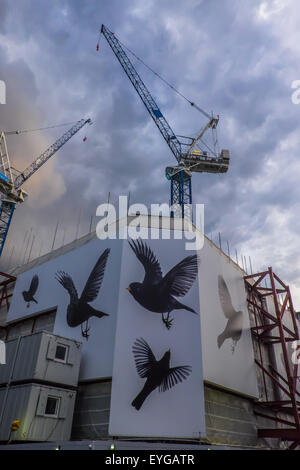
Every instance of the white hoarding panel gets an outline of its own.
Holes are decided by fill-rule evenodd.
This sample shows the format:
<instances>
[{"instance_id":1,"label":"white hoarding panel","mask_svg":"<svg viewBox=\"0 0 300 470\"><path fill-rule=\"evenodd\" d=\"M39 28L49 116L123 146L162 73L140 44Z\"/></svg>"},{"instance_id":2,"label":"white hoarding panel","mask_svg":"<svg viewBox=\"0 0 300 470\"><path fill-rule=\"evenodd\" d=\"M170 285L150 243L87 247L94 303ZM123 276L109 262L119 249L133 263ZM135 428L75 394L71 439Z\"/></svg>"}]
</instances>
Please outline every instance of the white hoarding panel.
<instances>
[{"instance_id":1,"label":"white hoarding panel","mask_svg":"<svg viewBox=\"0 0 300 470\"><path fill-rule=\"evenodd\" d=\"M76 339L83 342L80 379L103 377L110 377L112 373L112 361L119 287L120 267L122 252L122 242L118 240L94 240L74 250L36 267L18 276L7 320L9 321L53 308L57 308L54 332L59 335Z\"/></svg>"},{"instance_id":2,"label":"white hoarding panel","mask_svg":"<svg viewBox=\"0 0 300 470\"><path fill-rule=\"evenodd\" d=\"M201 259L199 280L200 296L201 327L202 335L204 374L205 380L251 396L258 397L258 392L253 349L244 283L242 272L212 244L206 239L200 254Z\"/></svg>"},{"instance_id":3,"label":"white hoarding panel","mask_svg":"<svg viewBox=\"0 0 300 470\"><path fill-rule=\"evenodd\" d=\"M113 374L109 434L121 436L174 437L198 438L205 435L205 422L200 323L197 257L193 252L185 250L184 240L149 240L141 242L124 241L120 286L119 301Z\"/></svg>"}]
</instances>

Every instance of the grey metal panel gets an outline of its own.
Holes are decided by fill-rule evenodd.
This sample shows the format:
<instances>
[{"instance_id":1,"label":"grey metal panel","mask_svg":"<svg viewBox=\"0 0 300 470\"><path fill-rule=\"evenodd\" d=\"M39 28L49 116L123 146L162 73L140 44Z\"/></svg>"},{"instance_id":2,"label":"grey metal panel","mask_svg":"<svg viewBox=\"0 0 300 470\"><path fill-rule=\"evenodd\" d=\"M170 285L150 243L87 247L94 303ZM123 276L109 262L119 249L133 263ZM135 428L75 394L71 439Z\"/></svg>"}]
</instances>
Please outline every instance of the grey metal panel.
<instances>
[{"instance_id":1,"label":"grey metal panel","mask_svg":"<svg viewBox=\"0 0 300 470\"><path fill-rule=\"evenodd\" d=\"M35 371L40 349L42 334L38 333L25 336L21 337L13 374L12 381L29 380L35 378Z\"/></svg>"},{"instance_id":2,"label":"grey metal panel","mask_svg":"<svg viewBox=\"0 0 300 470\"><path fill-rule=\"evenodd\" d=\"M28 385L13 386L9 390L2 422L0 425L0 440L8 440L11 422L15 419L21 419L21 424L19 430L13 433L12 440L44 441L67 440L70 438L76 392L69 390L59 388L33 384L26 384ZM63 403L64 411L57 417L48 417L43 415L45 410L46 400L48 395L60 398L60 408ZM45 397L43 406L40 406L39 412L37 413L39 406L41 396ZM0 400L4 391L0 390Z\"/></svg>"},{"instance_id":3,"label":"grey metal panel","mask_svg":"<svg viewBox=\"0 0 300 470\"><path fill-rule=\"evenodd\" d=\"M5 403L6 388L1 388L0 391L0 441L3 440L5 440L5 436L4 434L3 436L4 428L2 430L1 421L1 416L4 411Z\"/></svg>"},{"instance_id":4,"label":"grey metal panel","mask_svg":"<svg viewBox=\"0 0 300 470\"><path fill-rule=\"evenodd\" d=\"M0 425L0 441L5 441L9 439L10 434L10 430L11 424L13 420L20 419L23 424L26 418L27 419L26 413L28 405L31 390L31 386L24 386L20 387L17 393L13 392L12 389L9 390L7 396L6 401L4 402L6 393L6 389L1 390L1 394L0 398L1 402L0 410L2 410L2 406L4 406L4 411Z\"/></svg>"}]
</instances>

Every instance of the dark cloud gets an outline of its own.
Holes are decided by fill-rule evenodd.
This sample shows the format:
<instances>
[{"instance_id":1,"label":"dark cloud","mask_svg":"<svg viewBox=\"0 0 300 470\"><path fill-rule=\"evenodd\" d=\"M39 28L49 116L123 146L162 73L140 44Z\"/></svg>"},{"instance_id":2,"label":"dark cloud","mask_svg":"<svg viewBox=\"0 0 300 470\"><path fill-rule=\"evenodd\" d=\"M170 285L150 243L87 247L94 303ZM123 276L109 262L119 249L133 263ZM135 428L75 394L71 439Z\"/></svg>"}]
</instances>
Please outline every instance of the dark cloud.
<instances>
[{"instance_id":1,"label":"dark cloud","mask_svg":"<svg viewBox=\"0 0 300 470\"><path fill-rule=\"evenodd\" d=\"M0 78L7 83L7 105L0 107L0 127L7 130L38 127L90 117L95 121L76 136L24 186L30 195L27 202L16 211L3 262L8 259L15 244L14 262L18 262L31 226L37 237L32 248L34 256L51 248L57 220L60 219L56 243L60 244L88 231L97 205L107 199L109 191L112 200L130 191L132 202L169 202L169 185L164 176L165 166L176 162L105 40L101 38L99 54L95 50L100 28L103 22L131 49L190 99L198 103L202 108L220 113L219 140L221 148L229 148L232 156L230 169L226 175L194 174L193 179L193 196L195 202L205 203L206 230L208 234L222 232L222 237L243 252L248 253L260 263L272 264L295 286L300 280L299 267L290 265L298 250L297 235L299 229L297 201L300 197L298 181L299 108L291 103L290 83L298 78L297 51L286 38L296 33L297 2L293 0L280 10L282 3L256 0L165 1L111 0L102 1L54 0L50 4L45 0L19 0L15 3L2 0L0 6ZM139 63L134 63L176 133L196 136L206 120ZM60 128L40 134L34 133L9 138L9 149L12 160L21 170L65 130ZM288 245L281 243L280 232L291 239ZM86 134L88 142L81 141ZM77 228L80 213L79 233Z\"/></svg>"}]
</instances>

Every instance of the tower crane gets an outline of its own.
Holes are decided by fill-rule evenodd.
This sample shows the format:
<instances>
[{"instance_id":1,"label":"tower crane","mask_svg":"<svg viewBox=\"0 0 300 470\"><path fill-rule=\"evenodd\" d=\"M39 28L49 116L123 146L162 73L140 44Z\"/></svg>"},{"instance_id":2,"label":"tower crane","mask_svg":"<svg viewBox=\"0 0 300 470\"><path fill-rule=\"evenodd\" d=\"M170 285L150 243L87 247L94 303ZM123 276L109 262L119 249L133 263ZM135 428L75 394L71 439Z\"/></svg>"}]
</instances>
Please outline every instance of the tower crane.
<instances>
[{"instance_id":1,"label":"tower crane","mask_svg":"<svg viewBox=\"0 0 300 470\"><path fill-rule=\"evenodd\" d=\"M192 197L191 176L191 172L223 173L227 172L229 165L229 151L224 149L218 154L195 149L208 129L216 129L220 117L211 116L192 102L188 100L191 106L195 107L207 118L208 122L196 138L184 137L182 141L175 134L149 91L133 65L117 37L104 25L101 26L101 32L105 38L121 65L162 135L177 161L177 166L168 166L165 171L166 178L171 181L171 206L175 206L179 208L173 215L181 217L187 217L191 218ZM99 42L96 49L99 50Z\"/></svg>"},{"instance_id":2,"label":"tower crane","mask_svg":"<svg viewBox=\"0 0 300 470\"><path fill-rule=\"evenodd\" d=\"M33 161L24 171L17 174L11 165L7 148L6 139L6 135L11 134L19 134L21 131L7 132L0 132L0 256L1 256L16 204L24 202L24 199L27 195L25 191L20 187L45 163L68 141L82 128L88 123L91 124L91 119L82 119L75 124L57 140L46 150Z\"/></svg>"}]
</instances>

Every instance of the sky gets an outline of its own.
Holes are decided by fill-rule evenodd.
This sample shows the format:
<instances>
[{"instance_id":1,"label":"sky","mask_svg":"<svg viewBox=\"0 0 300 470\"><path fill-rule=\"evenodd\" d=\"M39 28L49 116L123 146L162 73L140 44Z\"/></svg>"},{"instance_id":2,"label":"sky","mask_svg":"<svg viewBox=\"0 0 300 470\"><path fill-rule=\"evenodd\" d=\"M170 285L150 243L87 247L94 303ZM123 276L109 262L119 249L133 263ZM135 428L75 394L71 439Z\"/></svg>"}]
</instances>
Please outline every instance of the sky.
<instances>
[{"instance_id":1,"label":"sky","mask_svg":"<svg viewBox=\"0 0 300 470\"><path fill-rule=\"evenodd\" d=\"M30 196L16 210L1 262L2 269L24 262L87 233L96 223L96 207L106 201L117 202L117 196L130 194L130 201L147 204L169 202L169 184L164 176L165 166L177 163L103 36L100 40L100 50L95 51L102 22L130 49L192 101L208 111L220 115L218 138L220 148L230 149L231 159L228 174L193 174L193 202L205 203L205 232L217 243L220 231L223 247L229 242L231 253L251 257L253 271L259 271L270 266L291 288L296 308L300 309L300 263L299 240L300 186L298 182L300 171L299 151L300 147L300 106L292 102L292 82L299 79L300 8L296 0L144 0L14 0L0 0L0 79L6 83L6 104L0 104L0 130L32 129L76 121L84 117L92 119L93 124L84 128L23 186ZM195 137L206 123L205 118L138 62L133 62L176 134ZM10 158L13 166L21 171L69 127L62 127L7 137Z\"/></svg>"}]
</instances>

